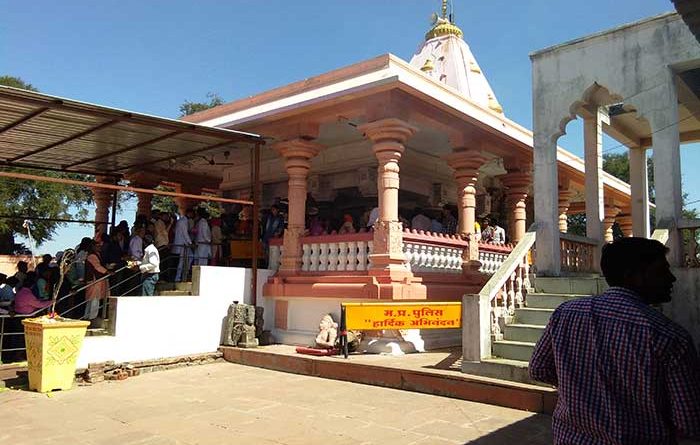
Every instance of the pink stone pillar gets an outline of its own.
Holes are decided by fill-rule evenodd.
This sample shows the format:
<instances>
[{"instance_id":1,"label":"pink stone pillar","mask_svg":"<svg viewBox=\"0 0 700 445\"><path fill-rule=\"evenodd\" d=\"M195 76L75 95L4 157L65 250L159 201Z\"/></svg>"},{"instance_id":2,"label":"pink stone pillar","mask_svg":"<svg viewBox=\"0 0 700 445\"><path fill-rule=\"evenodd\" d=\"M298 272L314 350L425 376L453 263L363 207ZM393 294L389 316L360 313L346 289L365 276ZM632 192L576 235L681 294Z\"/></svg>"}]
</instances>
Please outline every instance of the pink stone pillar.
<instances>
[{"instance_id":1,"label":"pink stone pillar","mask_svg":"<svg viewBox=\"0 0 700 445\"><path fill-rule=\"evenodd\" d=\"M613 230L613 225L615 221L615 217L620 213L620 209L611 205L605 205L604 212L603 227L604 241L607 243L614 241Z\"/></svg>"},{"instance_id":2,"label":"pink stone pillar","mask_svg":"<svg viewBox=\"0 0 700 445\"><path fill-rule=\"evenodd\" d=\"M111 209L115 191L101 188L91 188L95 205L95 221L98 221L95 225L95 234L100 233L107 233L110 210ZM96 182L106 184L115 184L116 182L114 178L102 176L96 176Z\"/></svg>"},{"instance_id":3,"label":"pink stone pillar","mask_svg":"<svg viewBox=\"0 0 700 445\"><path fill-rule=\"evenodd\" d=\"M465 238L475 233L476 188L479 172L479 168L485 163L485 159L480 150L460 149L455 149L455 151L446 157L449 166L454 169L454 175L457 186L458 194L457 198L458 212L458 233Z\"/></svg>"},{"instance_id":4,"label":"pink stone pillar","mask_svg":"<svg viewBox=\"0 0 700 445\"><path fill-rule=\"evenodd\" d=\"M529 173L518 171L508 171L508 173L500 177L501 181L506 188L506 204L509 214L510 227L509 227L511 242L515 244L522 240L526 232L526 206L525 201L527 197L531 179Z\"/></svg>"},{"instance_id":5,"label":"pink stone pillar","mask_svg":"<svg viewBox=\"0 0 700 445\"><path fill-rule=\"evenodd\" d=\"M632 214L627 213L616 216L615 221L619 226L625 238L626 237L633 237L633 229L634 227Z\"/></svg>"},{"instance_id":6,"label":"pink stone pillar","mask_svg":"<svg viewBox=\"0 0 700 445\"><path fill-rule=\"evenodd\" d=\"M305 213L307 190L307 181L312 159L322 150L323 146L315 142L303 139L293 139L276 143L273 147L279 154L285 158L285 167L289 177L288 184L288 226L284 233L283 249L279 273L284 274L293 274L301 270L302 256L301 240L305 230Z\"/></svg>"},{"instance_id":7,"label":"pink stone pillar","mask_svg":"<svg viewBox=\"0 0 700 445\"><path fill-rule=\"evenodd\" d=\"M405 257L403 253L402 236L403 229L398 217L399 167L399 162L405 149L404 143L416 132L416 128L399 119L389 118L362 125L359 129L373 142L373 150L378 160L378 176L377 180L379 217L374 229L373 254L370 258L371 268L374 273L379 272L392 274L396 272L411 275L405 263Z\"/></svg>"},{"instance_id":8,"label":"pink stone pillar","mask_svg":"<svg viewBox=\"0 0 700 445\"><path fill-rule=\"evenodd\" d=\"M198 204L198 201L183 197L175 197L174 200L178 208L179 215L185 215L188 208L191 208ZM192 186L186 186L182 184L177 184L174 188L177 193L185 193L190 194L197 195L201 194L201 188L196 188Z\"/></svg>"},{"instance_id":9,"label":"pink stone pillar","mask_svg":"<svg viewBox=\"0 0 700 445\"><path fill-rule=\"evenodd\" d=\"M574 195L574 191L568 189L560 188L559 191L558 201L559 219L559 231L562 233L568 233L568 217L567 213L570 205L571 200Z\"/></svg>"},{"instance_id":10,"label":"pink stone pillar","mask_svg":"<svg viewBox=\"0 0 700 445\"><path fill-rule=\"evenodd\" d=\"M148 193L143 193L141 192L136 194L138 200L137 207L137 215L144 215L149 218L151 214L152 200L153 195Z\"/></svg>"},{"instance_id":11,"label":"pink stone pillar","mask_svg":"<svg viewBox=\"0 0 700 445\"><path fill-rule=\"evenodd\" d=\"M97 221L95 225L95 234L100 233L106 233L108 224L109 213L113 198L114 193L110 190L99 188L93 188L92 191L95 204L95 221Z\"/></svg>"}]
</instances>

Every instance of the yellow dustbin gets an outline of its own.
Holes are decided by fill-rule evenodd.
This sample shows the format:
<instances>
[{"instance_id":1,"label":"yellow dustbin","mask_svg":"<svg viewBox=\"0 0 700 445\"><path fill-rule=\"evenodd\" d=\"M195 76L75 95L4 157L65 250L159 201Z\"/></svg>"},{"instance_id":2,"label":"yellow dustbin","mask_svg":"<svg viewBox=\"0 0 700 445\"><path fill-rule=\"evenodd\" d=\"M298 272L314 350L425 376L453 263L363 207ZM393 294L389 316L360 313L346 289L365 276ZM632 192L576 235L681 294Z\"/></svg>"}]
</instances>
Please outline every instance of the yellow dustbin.
<instances>
[{"instance_id":1,"label":"yellow dustbin","mask_svg":"<svg viewBox=\"0 0 700 445\"><path fill-rule=\"evenodd\" d=\"M43 393L58 389L65 390L70 389L73 384L77 361L83 341L89 322L62 318L39 317L22 320L24 327L29 379L29 389Z\"/></svg>"}]
</instances>

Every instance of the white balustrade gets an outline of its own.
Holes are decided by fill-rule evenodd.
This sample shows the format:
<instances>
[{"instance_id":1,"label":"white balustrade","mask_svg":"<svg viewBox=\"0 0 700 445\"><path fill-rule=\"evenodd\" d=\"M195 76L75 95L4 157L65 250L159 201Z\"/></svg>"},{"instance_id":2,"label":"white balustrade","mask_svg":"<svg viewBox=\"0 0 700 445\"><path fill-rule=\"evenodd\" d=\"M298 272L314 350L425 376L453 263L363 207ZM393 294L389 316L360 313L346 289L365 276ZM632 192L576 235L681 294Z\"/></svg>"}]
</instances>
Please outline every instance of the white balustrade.
<instances>
[{"instance_id":1,"label":"white balustrade","mask_svg":"<svg viewBox=\"0 0 700 445\"><path fill-rule=\"evenodd\" d=\"M272 270L279 270L282 249L282 245L269 245L268 268Z\"/></svg>"},{"instance_id":2,"label":"white balustrade","mask_svg":"<svg viewBox=\"0 0 700 445\"><path fill-rule=\"evenodd\" d=\"M333 235L314 237L307 237L302 240L302 271L319 272L334 272L368 270L369 264L369 255L372 249L371 234L356 234L354 235Z\"/></svg>"},{"instance_id":3,"label":"white balustrade","mask_svg":"<svg viewBox=\"0 0 700 445\"><path fill-rule=\"evenodd\" d=\"M348 252L346 260L347 262L345 270L349 271L353 271L358 270L358 245L359 243L355 241L347 242L348 246Z\"/></svg>"},{"instance_id":4,"label":"white balustrade","mask_svg":"<svg viewBox=\"0 0 700 445\"><path fill-rule=\"evenodd\" d=\"M318 271L328 271L329 255L329 250L328 243L319 243L319 250L320 252L318 260Z\"/></svg>"},{"instance_id":5,"label":"white balustrade","mask_svg":"<svg viewBox=\"0 0 700 445\"><path fill-rule=\"evenodd\" d=\"M482 264L479 270L480 272L491 275L497 272L511 252L507 251L495 250L488 245L480 244L479 249L479 260Z\"/></svg>"},{"instance_id":6,"label":"white balustrade","mask_svg":"<svg viewBox=\"0 0 700 445\"><path fill-rule=\"evenodd\" d=\"M339 248L339 243L333 242L328 244L328 271L336 271L338 268L338 260L340 255Z\"/></svg>"},{"instance_id":7,"label":"white balustrade","mask_svg":"<svg viewBox=\"0 0 700 445\"><path fill-rule=\"evenodd\" d=\"M347 267L348 246L348 242L337 242L338 248L338 253L336 262L338 271L345 271Z\"/></svg>"},{"instance_id":8,"label":"white balustrade","mask_svg":"<svg viewBox=\"0 0 700 445\"><path fill-rule=\"evenodd\" d=\"M410 231L404 231L403 251L409 268L415 273L443 273L458 274L462 272L463 250L468 246L467 242L455 236L441 234Z\"/></svg>"},{"instance_id":9,"label":"white balustrade","mask_svg":"<svg viewBox=\"0 0 700 445\"><path fill-rule=\"evenodd\" d=\"M357 255L357 270L367 270L369 261L368 251L368 247L369 241L359 241L357 244L358 248Z\"/></svg>"},{"instance_id":10,"label":"white balustrade","mask_svg":"<svg viewBox=\"0 0 700 445\"><path fill-rule=\"evenodd\" d=\"M493 274L481 291L480 296L489 298L491 306L491 338L497 340L502 339L503 326L511 321L516 309L525 306L527 292L530 287L529 272L530 251L535 243L536 232L533 226L513 250L508 254L501 249L497 249L489 246L480 245L480 260L482 264L481 272Z\"/></svg>"}]
</instances>

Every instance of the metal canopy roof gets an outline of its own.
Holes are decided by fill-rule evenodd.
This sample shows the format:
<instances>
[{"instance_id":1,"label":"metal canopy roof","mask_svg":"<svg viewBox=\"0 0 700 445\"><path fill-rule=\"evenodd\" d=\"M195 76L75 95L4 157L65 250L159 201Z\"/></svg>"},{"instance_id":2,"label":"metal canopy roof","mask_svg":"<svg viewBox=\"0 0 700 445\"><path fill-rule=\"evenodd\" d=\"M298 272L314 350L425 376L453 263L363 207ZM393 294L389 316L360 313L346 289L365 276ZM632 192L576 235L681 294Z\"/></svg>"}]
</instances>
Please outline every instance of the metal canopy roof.
<instances>
[{"instance_id":1,"label":"metal canopy roof","mask_svg":"<svg viewBox=\"0 0 700 445\"><path fill-rule=\"evenodd\" d=\"M107 175L119 175L158 163L187 158L213 150L241 148L251 143L262 143L262 138L254 134L205 126L106 107L9 87L0 86L0 166L30 167L71 172Z\"/></svg>"}]
</instances>

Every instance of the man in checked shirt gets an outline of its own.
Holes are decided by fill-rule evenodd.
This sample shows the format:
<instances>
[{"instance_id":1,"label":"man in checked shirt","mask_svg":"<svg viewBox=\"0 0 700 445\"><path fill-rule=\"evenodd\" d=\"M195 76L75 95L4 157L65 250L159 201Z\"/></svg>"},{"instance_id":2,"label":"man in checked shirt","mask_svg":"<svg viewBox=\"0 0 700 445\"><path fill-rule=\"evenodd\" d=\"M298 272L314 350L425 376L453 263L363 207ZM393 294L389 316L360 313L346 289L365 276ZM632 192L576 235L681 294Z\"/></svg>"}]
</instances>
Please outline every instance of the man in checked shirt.
<instances>
[{"instance_id":1,"label":"man in checked shirt","mask_svg":"<svg viewBox=\"0 0 700 445\"><path fill-rule=\"evenodd\" d=\"M666 258L667 248L657 241L641 238L623 238L605 246L602 253L601 269L610 288L600 296L581 298L564 303L554 312L532 356L529 371L532 378L558 387L558 401L553 414L553 435L555 444L676 444L678 438L700 438L700 365L696 351L688 332L649 305L670 301L674 278Z\"/></svg>"}]
</instances>

